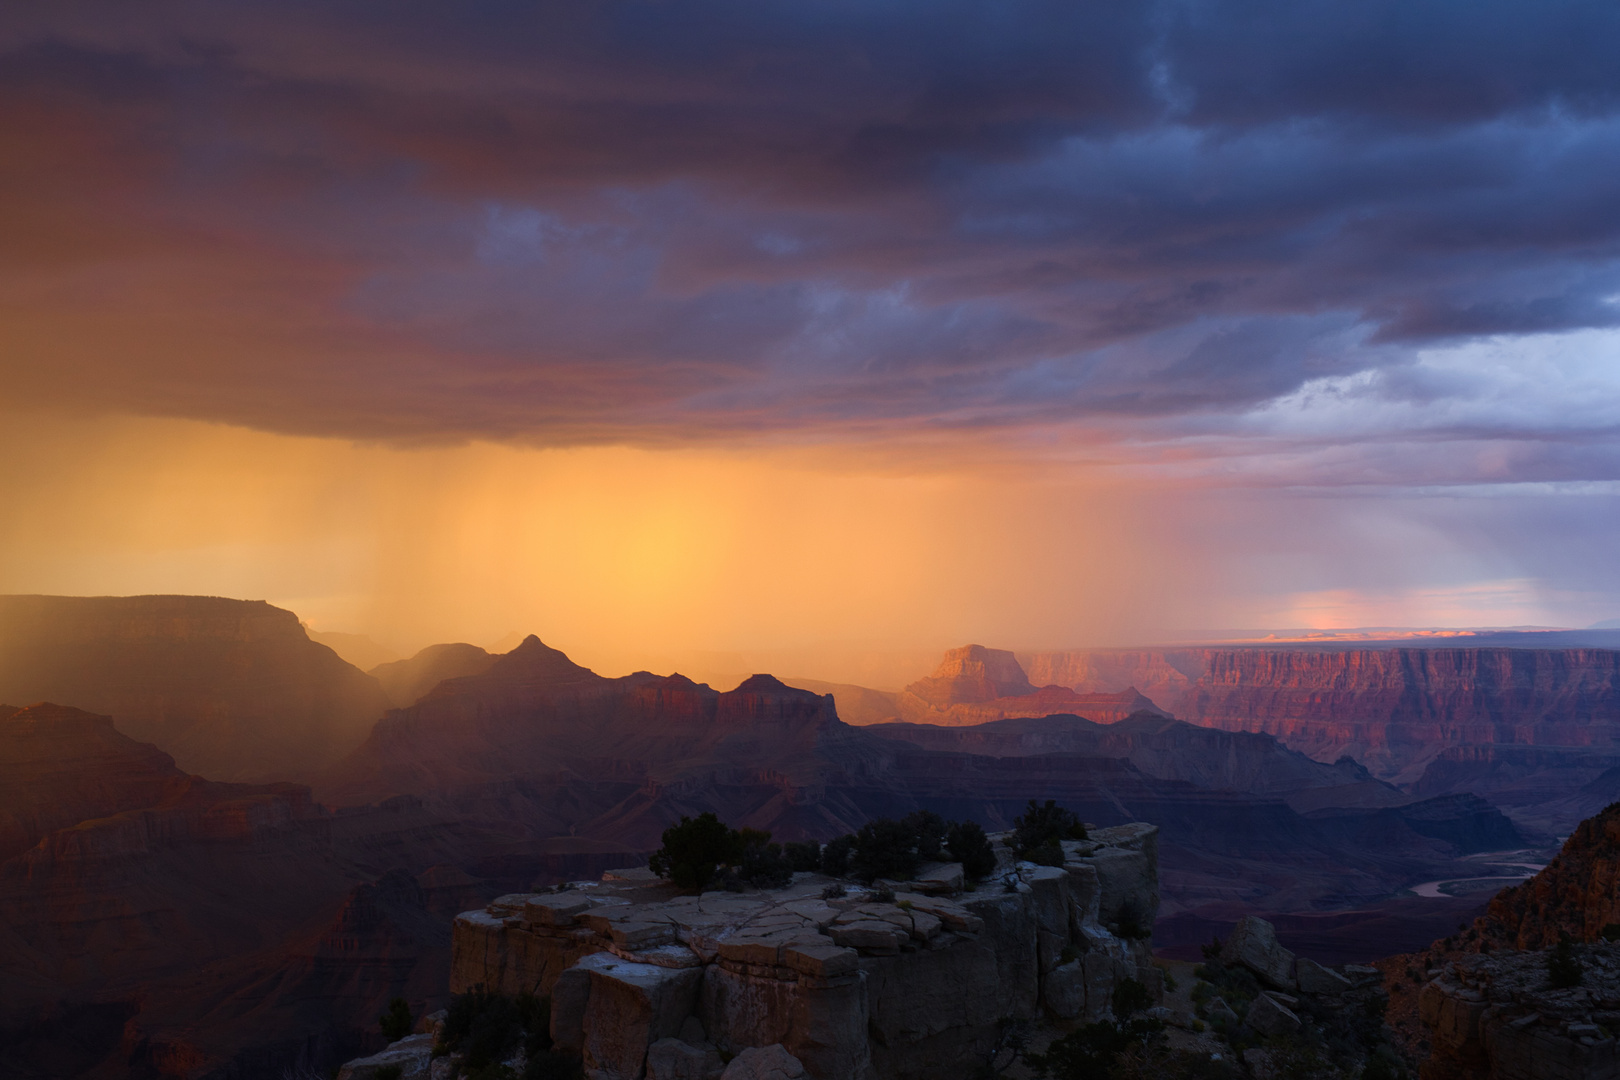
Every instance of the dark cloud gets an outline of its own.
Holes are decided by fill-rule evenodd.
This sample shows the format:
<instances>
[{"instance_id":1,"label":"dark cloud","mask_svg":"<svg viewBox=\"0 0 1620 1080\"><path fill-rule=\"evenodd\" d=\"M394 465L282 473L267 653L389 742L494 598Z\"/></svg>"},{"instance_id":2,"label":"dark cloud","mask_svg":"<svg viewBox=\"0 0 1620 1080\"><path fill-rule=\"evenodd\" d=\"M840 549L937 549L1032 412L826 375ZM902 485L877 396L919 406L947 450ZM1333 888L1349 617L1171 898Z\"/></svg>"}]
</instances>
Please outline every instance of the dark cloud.
<instances>
[{"instance_id":1,"label":"dark cloud","mask_svg":"<svg viewBox=\"0 0 1620 1080\"><path fill-rule=\"evenodd\" d=\"M203 417L280 430L390 439L676 440L784 430L835 435L856 426L1008 428L1134 418L1163 434L1207 416L1238 416L1319 380L1411 367L1422 348L1483 338L1615 327L1620 310L1620 10L1604 3L1088 3L990 4L189 4L15 9L0 17L0 270L7 311L0 364L17 399Z\"/></svg>"}]
</instances>

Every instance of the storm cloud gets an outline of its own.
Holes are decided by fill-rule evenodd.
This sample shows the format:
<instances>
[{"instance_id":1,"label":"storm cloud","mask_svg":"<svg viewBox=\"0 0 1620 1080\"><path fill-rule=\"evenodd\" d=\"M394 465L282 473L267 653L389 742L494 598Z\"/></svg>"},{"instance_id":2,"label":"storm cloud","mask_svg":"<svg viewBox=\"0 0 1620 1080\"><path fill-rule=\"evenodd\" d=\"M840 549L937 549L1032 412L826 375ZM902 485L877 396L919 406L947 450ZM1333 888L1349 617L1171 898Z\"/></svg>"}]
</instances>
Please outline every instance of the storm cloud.
<instances>
[{"instance_id":1,"label":"storm cloud","mask_svg":"<svg viewBox=\"0 0 1620 1080\"><path fill-rule=\"evenodd\" d=\"M491 439L546 445L961 437L1131 456L1152 445L1226 475L1234 453L1253 482L1414 484L1620 479L1620 40L1620 10L1608 3L1163 2L1152 3L111 4L15 8L0 16L0 362L10 402L223 421L269 431L420 443Z\"/></svg>"}]
</instances>

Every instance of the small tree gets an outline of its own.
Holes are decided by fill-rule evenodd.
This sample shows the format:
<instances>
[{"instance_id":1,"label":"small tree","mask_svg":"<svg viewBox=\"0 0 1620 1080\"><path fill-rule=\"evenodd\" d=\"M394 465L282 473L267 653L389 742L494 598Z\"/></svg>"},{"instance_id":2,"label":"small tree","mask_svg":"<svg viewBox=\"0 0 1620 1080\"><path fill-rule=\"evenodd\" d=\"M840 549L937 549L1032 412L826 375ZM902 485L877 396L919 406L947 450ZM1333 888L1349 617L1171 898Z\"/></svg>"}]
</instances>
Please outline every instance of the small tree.
<instances>
[{"instance_id":1,"label":"small tree","mask_svg":"<svg viewBox=\"0 0 1620 1080\"><path fill-rule=\"evenodd\" d=\"M781 845L770 842L770 832L746 828L739 833L742 844L742 853L739 868L742 879L750 884L763 888L781 888L791 883L793 868L783 853Z\"/></svg>"},{"instance_id":2,"label":"small tree","mask_svg":"<svg viewBox=\"0 0 1620 1080\"><path fill-rule=\"evenodd\" d=\"M1547 966L1549 985L1551 989L1565 989L1579 986L1583 978L1583 970L1580 960L1574 953L1572 940L1568 932L1561 932L1559 941L1548 958Z\"/></svg>"},{"instance_id":3,"label":"small tree","mask_svg":"<svg viewBox=\"0 0 1620 1080\"><path fill-rule=\"evenodd\" d=\"M719 821L714 812L705 812L695 819L683 816L677 825L672 826L663 833L663 846L651 858L649 865L654 872L670 879L681 888L701 890L714 879L719 868L738 865L742 859L744 846L742 836Z\"/></svg>"},{"instance_id":4,"label":"small tree","mask_svg":"<svg viewBox=\"0 0 1620 1080\"><path fill-rule=\"evenodd\" d=\"M946 844L951 855L962 864L964 876L973 881L981 880L994 872L996 867L996 860L993 847L981 826L975 822L963 821L951 825L947 834Z\"/></svg>"},{"instance_id":5,"label":"small tree","mask_svg":"<svg viewBox=\"0 0 1620 1080\"><path fill-rule=\"evenodd\" d=\"M789 842L783 845L784 854L793 872L813 872L820 869L822 860L821 845L812 840L799 842Z\"/></svg>"},{"instance_id":6,"label":"small tree","mask_svg":"<svg viewBox=\"0 0 1620 1080\"><path fill-rule=\"evenodd\" d=\"M850 863L850 872L857 878L869 882L879 877L906 879L914 875L919 861L916 851L916 835L905 823L879 817L861 826L855 838L855 852Z\"/></svg>"},{"instance_id":7,"label":"small tree","mask_svg":"<svg viewBox=\"0 0 1620 1080\"><path fill-rule=\"evenodd\" d=\"M378 1019L382 1035L391 1043L401 1040L410 1035L415 1023L408 1001L401 997L394 997L388 1004L386 1009Z\"/></svg>"},{"instance_id":8,"label":"small tree","mask_svg":"<svg viewBox=\"0 0 1620 1080\"><path fill-rule=\"evenodd\" d=\"M917 854L922 861L938 860L949 829L948 823L937 813L926 810L919 810L908 814L901 823L912 832Z\"/></svg>"},{"instance_id":9,"label":"small tree","mask_svg":"<svg viewBox=\"0 0 1620 1080\"><path fill-rule=\"evenodd\" d=\"M823 848L820 868L822 873L832 877L842 877L849 873L851 856L856 844L856 836L846 835L829 841Z\"/></svg>"},{"instance_id":10,"label":"small tree","mask_svg":"<svg viewBox=\"0 0 1620 1080\"><path fill-rule=\"evenodd\" d=\"M1087 836L1084 826L1073 812L1056 805L1055 800L1047 800L1043 807L1031 798L1024 813L1015 818L1014 850L1022 857L1028 857L1039 848L1048 847L1048 858L1051 847L1061 850L1060 842L1065 839L1082 840Z\"/></svg>"}]
</instances>

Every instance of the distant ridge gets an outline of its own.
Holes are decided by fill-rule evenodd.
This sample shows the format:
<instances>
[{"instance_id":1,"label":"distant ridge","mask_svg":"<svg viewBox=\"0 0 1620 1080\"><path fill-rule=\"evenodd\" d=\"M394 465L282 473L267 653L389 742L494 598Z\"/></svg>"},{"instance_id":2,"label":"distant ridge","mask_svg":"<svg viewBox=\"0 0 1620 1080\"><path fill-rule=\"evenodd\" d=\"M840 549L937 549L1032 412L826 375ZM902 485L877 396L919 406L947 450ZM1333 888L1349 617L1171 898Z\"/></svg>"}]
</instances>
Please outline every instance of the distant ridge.
<instances>
[{"instance_id":1,"label":"distant ridge","mask_svg":"<svg viewBox=\"0 0 1620 1080\"><path fill-rule=\"evenodd\" d=\"M52 701L113 717L119 730L140 741L155 743L186 771L222 780L258 781L304 779L358 745L389 704L378 682L310 639L295 614L260 601L188 596L83 597L0 596L0 701Z\"/></svg>"}]
</instances>

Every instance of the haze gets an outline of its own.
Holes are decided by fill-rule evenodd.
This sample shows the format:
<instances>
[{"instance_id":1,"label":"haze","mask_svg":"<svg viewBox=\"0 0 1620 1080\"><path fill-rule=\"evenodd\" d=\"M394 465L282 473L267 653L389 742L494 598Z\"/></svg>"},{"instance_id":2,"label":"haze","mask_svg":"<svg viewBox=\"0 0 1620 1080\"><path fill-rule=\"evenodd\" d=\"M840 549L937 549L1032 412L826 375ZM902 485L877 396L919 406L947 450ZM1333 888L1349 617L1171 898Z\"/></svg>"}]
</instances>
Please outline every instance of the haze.
<instances>
[{"instance_id":1,"label":"haze","mask_svg":"<svg viewBox=\"0 0 1620 1080\"><path fill-rule=\"evenodd\" d=\"M778 671L891 685L964 640L1024 648L1127 643L1272 627L1587 625L1620 615L1613 535L1620 520L1620 82L1612 7L1567 3L1464 11L1444 4L1270 10L1248 5L876 9L747 4L694 20L677 5L391 11L278 5L26 8L1 15L0 180L0 592L213 594L270 599L323 630L364 633L397 650L532 631L598 670Z\"/></svg>"}]
</instances>

